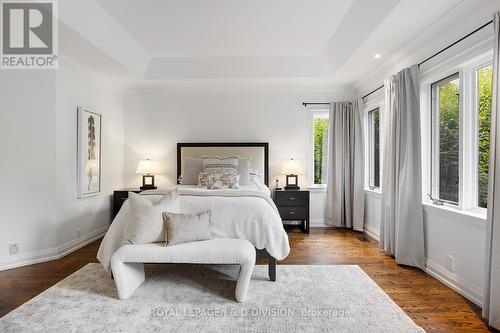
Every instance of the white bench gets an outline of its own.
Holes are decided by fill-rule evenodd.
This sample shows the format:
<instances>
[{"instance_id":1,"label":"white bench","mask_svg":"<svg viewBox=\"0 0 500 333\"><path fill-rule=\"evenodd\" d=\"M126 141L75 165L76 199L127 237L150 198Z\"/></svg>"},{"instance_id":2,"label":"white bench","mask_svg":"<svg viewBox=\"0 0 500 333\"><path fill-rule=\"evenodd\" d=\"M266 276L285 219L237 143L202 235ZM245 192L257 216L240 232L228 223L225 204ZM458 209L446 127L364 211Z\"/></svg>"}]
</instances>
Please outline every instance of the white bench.
<instances>
[{"instance_id":1,"label":"white bench","mask_svg":"<svg viewBox=\"0 0 500 333\"><path fill-rule=\"evenodd\" d=\"M111 261L111 267L118 293L119 299L127 299L145 280L144 263L173 263L196 264L240 264L240 271L236 286L235 297L238 302L244 302L246 298L248 289L256 258L256 251L252 244L242 239L227 239L218 238L210 240L179 244L171 246L165 246L161 244L144 244L138 245L126 244L119 248L113 255Z\"/></svg>"}]
</instances>

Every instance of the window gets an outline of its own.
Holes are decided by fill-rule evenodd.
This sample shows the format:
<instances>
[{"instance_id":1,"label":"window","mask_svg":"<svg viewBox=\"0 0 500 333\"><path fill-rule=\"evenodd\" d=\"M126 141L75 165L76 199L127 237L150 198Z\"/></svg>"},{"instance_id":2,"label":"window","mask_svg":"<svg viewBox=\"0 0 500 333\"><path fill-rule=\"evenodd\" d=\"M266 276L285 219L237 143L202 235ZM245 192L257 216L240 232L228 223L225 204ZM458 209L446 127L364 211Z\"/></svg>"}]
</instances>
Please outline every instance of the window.
<instances>
[{"instance_id":1,"label":"window","mask_svg":"<svg viewBox=\"0 0 500 333\"><path fill-rule=\"evenodd\" d=\"M457 68L457 73L430 84L431 100L431 120L432 126L430 143L431 155L431 182L430 193L434 199L439 199L445 204L454 206L460 209L474 211L484 214L487 204L490 131L491 119L492 75L493 71L490 58L484 56L468 61Z\"/></svg>"},{"instance_id":2,"label":"window","mask_svg":"<svg viewBox=\"0 0 500 333\"><path fill-rule=\"evenodd\" d=\"M329 114L328 110L315 110L311 112L312 118L311 125L312 129L311 131L312 137L311 141L312 149L312 156L313 184L317 186L325 186L327 183L328 161L329 135Z\"/></svg>"},{"instance_id":3,"label":"window","mask_svg":"<svg viewBox=\"0 0 500 333\"><path fill-rule=\"evenodd\" d=\"M368 112L368 132L369 137L368 141L369 145L369 180L368 184L370 189L380 189L380 109L376 108Z\"/></svg>"},{"instance_id":4,"label":"window","mask_svg":"<svg viewBox=\"0 0 500 333\"><path fill-rule=\"evenodd\" d=\"M460 170L459 161L460 137L460 81L458 73L432 84L432 98L433 102L432 115L434 126L432 145L432 153L434 158L432 162L435 178L432 185L433 189L433 196L441 200L453 203L459 203L459 197Z\"/></svg>"},{"instance_id":5,"label":"window","mask_svg":"<svg viewBox=\"0 0 500 333\"><path fill-rule=\"evenodd\" d=\"M477 205L483 208L487 208L488 184L489 152L490 136L490 125L492 98L492 76L493 70L492 65L489 65L479 68L476 73L477 99L477 124L478 131L477 135L478 139L478 186Z\"/></svg>"}]
</instances>

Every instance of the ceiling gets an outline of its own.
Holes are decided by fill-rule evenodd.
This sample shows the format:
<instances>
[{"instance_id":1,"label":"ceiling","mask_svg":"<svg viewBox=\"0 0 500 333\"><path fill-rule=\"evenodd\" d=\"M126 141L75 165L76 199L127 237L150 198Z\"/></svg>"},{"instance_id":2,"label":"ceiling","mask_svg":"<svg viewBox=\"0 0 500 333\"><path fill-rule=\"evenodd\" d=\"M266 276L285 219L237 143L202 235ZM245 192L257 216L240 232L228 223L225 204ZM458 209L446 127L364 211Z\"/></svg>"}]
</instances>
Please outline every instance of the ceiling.
<instances>
[{"instance_id":1,"label":"ceiling","mask_svg":"<svg viewBox=\"0 0 500 333\"><path fill-rule=\"evenodd\" d=\"M321 54L326 44L350 6L353 0L231 0L189 0L185 1L173 0L160 1L156 0L129 1L117 0L98 0L99 4L153 57L221 57L244 56L272 56Z\"/></svg>"},{"instance_id":2,"label":"ceiling","mask_svg":"<svg viewBox=\"0 0 500 333\"><path fill-rule=\"evenodd\" d=\"M440 22L449 22L444 18L453 16L456 22L488 1L473 0L255 0L78 0L70 2L60 2L60 48L62 52L101 71L117 77L126 86L199 86L222 85L263 85L274 82L297 85L320 85L351 86L385 62L392 61L414 40L430 29L446 29ZM380 59L373 58L376 53L381 55Z\"/></svg>"}]
</instances>

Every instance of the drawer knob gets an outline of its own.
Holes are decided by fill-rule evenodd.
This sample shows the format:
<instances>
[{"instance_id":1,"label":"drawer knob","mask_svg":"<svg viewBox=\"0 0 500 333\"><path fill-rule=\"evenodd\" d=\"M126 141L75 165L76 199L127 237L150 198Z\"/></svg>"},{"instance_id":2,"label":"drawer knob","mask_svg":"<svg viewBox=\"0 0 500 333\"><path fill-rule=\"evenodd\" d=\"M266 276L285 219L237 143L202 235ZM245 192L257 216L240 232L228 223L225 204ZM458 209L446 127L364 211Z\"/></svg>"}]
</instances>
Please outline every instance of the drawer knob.
<instances>
[{"instance_id":1,"label":"drawer knob","mask_svg":"<svg viewBox=\"0 0 500 333\"><path fill-rule=\"evenodd\" d=\"M295 197L289 197L289 200L295 200Z\"/></svg>"},{"instance_id":2,"label":"drawer knob","mask_svg":"<svg viewBox=\"0 0 500 333\"><path fill-rule=\"evenodd\" d=\"M295 212L291 211L290 214L291 215L295 215Z\"/></svg>"}]
</instances>

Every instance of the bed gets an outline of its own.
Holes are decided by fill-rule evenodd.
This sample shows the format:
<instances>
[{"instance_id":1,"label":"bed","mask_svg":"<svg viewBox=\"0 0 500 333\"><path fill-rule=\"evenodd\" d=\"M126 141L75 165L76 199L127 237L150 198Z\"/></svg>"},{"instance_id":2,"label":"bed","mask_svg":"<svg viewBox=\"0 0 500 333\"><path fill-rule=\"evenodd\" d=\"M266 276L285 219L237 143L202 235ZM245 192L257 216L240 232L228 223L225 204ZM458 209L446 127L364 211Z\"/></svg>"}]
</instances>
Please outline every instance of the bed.
<instances>
[{"instance_id":1,"label":"bed","mask_svg":"<svg viewBox=\"0 0 500 333\"><path fill-rule=\"evenodd\" d=\"M184 171L186 158L199 158L204 155L213 156L229 156L237 154L242 158L250 159L250 168L262 177L256 177L250 185L241 185L239 190L211 190L199 189L193 185L180 185L181 191L181 209L188 212L192 212L205 208L211 208L214 215L214 235L218 237L227 237L247 239L256 247L257 258L265 258L268 263L269 277L272 281L276 281L276 261L284 259L290 251L287 235L282 225L278 210L271 199L269 187L269 143L252 142L232 143L177 143L177 175L178 181ZM233 206L233 209L224 209L223 206Z\"/></svg>"},{"instance_id":2,"label":"bed","mask_svg":"<svg viewBox=\"0 0 500 333\"><path fill-rule=\"evenodd\" d=\"M212 210L211 223L213 237L222 238L238 238L248 240L256 249L256 256L267 260L270 281L276 281L276 262L286 257L290 251L288 237L283 227L279 213L271 197L269 187L269 148L268 143L250 143L177 143L177 173L181 213L193 213L208 209ZM242 158L250 160L250 167L253 175L247 184L241 185L239 189L229 189L209 190L201 188L193 184L181 184L180 178L184 171L186 158L199 158L204 155L215 156L229 156L237 154ZM98 257L105 269L109 269L109 259L115 250L120 247L123 243L126 232L128 206L126 201L115 219L104 239L99 250ZM152 201L162 195L160 190L142 192L141 194L151 196Z\"/></svg>"}]
</instances>

